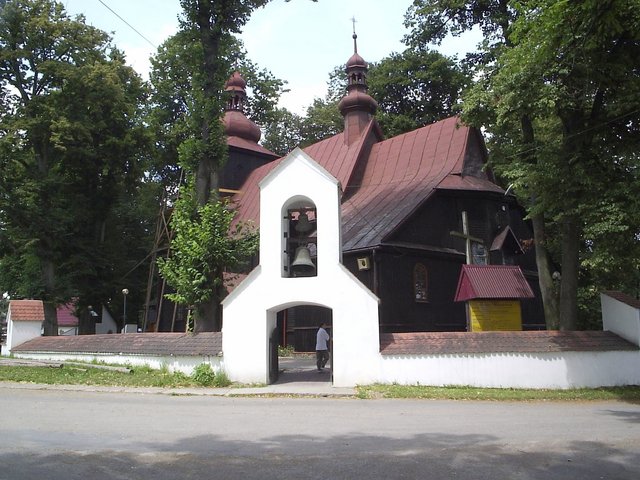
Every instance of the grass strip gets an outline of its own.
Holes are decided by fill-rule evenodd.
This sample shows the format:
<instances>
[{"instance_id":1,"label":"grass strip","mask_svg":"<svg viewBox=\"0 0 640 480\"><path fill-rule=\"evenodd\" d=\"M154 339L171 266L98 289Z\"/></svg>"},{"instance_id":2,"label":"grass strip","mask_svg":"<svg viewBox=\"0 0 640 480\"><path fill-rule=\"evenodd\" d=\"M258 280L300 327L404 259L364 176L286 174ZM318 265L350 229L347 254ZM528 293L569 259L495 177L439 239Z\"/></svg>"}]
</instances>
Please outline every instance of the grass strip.
<instances>
[{"instance_id":1,"label":"grass strip","mask_svg":"<svg viewBox=\"0 0 640 480\"><path fill-rule=\"evenodd\" d=\"M130 387L159 387L170 388L193 387L202 386L189 377L180 373L171 373L164 370L155 370L148 367L137 367L132 369L131 373L93 368L89 364L85 367L75 364L71 366L65 366L61 368L41 367L0 366L0 381L6 381L45 384L92 385Z\"/></svg>"},{"instance_id":2,"label":"grass strip","mask_svg":"<svg viewBox=\"0 0 640 480\"><path fill-rule=\"evenodd\" d=\"M376 384L374 385L358 387L358 396L363 399L384 398L427 399L500 401L593 401L616 400L640 404L640 386L568 389L564 390L530 389L495 388L459 387L432 387L416 385L386 385Z\"/></svg>"}]
</instances>

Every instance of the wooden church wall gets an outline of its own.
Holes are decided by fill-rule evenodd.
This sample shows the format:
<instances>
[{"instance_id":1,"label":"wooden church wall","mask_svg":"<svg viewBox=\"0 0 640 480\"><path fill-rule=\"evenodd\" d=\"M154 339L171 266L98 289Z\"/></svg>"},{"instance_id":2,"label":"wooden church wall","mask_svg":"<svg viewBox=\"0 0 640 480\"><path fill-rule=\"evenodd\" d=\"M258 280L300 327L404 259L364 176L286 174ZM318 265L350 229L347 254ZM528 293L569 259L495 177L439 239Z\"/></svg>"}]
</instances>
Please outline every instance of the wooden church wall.
<instances>
[{"instance_id":1,"label":"wooden church wall","mask_svg":"<svg viewBox=\"0 0 640 480\"><path fill-rule=\"evenodd\" d=\"M452 259L438 258L439 255L427 252L413 252L406 250L396 249L391 251L384 251L379 254L380 282L379 287L381 302L380 315L381 331L386 332L421 331L464 331L466 324L466 319L464 305L452 302L456 289L459 269L461 264ZM423 265L426 272L425 296L420 299L416 299L415 272L417 264Z\"/></svg>"},{"instance_id":2,"label":"wooden church wall","mask_svg":"<svg viewBox=\"0 0 640 480\"><path fill-rule=\"evenodd\" d=\"M462 232L462 212L467 211L470 234L484 240L488 256L494 237L508 225L518 240L526 240L532 237L531 231L524 219L521 209L509 198L484 192L466 192L448 191L439 192L427 201L402 228L387 241L409 252L390 261L385 271L392 272L389 278L385 272L379 275L389 285L380 287L379 296L384 299L380 318L391 326L395 323L398 328L411 328L437 331L462 330L466 329L466 315L463 303L453 302L461 267L465 260L465 239L451 235L451 231ZM544 327L544 318L536 272L535 251L530 247L524 254L513 256L513 263L521 267L537 298L521 302L524 329L539 329ZM428 303L421 305L412 305L413 299L406 294L410 287L405 283L412 278L414 265L418 262L424 263L428 273ZM388 319L394 316L396 312L402 312L405 324Z\"/></svg>"},{"instance_id":3,"label":"wooden church wall","mask_svg":"<svg viewBox=\"0 0 640 480\"><path fill-rule=\"evenodd\" d=\"M236 190L240 189L251 172L257 168L273 160L274 157L260 155L254 152L250 152L232 148L230 148L227 161L220 175L220 186L226 189Z\"/></svg>"}]
</instances>

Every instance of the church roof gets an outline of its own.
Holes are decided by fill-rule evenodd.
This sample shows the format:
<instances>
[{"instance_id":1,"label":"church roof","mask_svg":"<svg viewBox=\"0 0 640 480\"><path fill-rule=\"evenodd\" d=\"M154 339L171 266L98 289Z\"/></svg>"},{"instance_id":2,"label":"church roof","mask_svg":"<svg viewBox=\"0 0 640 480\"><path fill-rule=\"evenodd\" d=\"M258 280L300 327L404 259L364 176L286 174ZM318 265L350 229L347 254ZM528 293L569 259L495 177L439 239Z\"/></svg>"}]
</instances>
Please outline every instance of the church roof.
<instances>
[{"instance_id":1,"label":"church roof","mask_svg":"<svg viewBox=\"0 0 640 480\"><path fill-rule=\"evenodd\" d=\"M278 156L266 148L259 144L240 137L234 136L227 136L227 146L235 148L245 150L275 158Z\"/></svg>"},{"instance_id":2,"label":"church roof","mask_svg":"<svg viewBox=\"0 0 640 480\"><path fill-rule=\"evenodd\" d=\"M338 179L343 188L343 249L348 250L366 249L380 244L396 229L439 188L453 188L476 191L504 192L487 179L463 175L471 128L460 123L458 117L452 117L383 141L376 120L372 120L357 142L347 145L341 133L305 148L306 153ZM241 189L242 193L235 197L238 208L238 219L259 222L259 181L282 160L276 160L252 172Z\"/></svg>"}]
</instances>

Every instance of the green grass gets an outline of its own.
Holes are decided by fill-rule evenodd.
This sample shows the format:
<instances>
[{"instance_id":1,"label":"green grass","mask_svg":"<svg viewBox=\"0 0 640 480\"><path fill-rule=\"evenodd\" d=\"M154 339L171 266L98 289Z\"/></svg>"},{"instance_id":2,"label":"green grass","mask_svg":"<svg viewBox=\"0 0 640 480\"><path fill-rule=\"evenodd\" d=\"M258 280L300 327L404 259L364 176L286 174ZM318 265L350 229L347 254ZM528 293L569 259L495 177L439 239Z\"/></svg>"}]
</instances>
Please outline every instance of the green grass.
<instances>
[{"instance_id":1,"label":"green grass","mask_svg":"<svg viewBox=\"0 0 640 480\"><path fill-rule=\"evenodd\" d=\"M93 369L90 363L86 367L70 366L65 366L61 368L43 367L0 366L0 381L24 382L29 383L50 384L87 385L133 387L159 387L168 388L197 387L202 386L191 377L178 372L170 373L167 369L155 370L148 367L135 367L131 373Z\"/></svg>"},{"instance_id":2,"label":"green grass","mask_svg":"<svg viewBox=\"0 0 640 480\"><path fill-rule=\"evenodd\" d=\"M360 386L357 390L359 398L367 399L376 398L432 399L465 400L502 401L590 401L617 400L635 403L640 403L640 386L614 387L587 389L549 390L527 389L511 389L460 387L430 387L415 385L411 386L403 385L383 385L377 384L369 386Z\"/></svg>"},{"instance_id":3,"label":"green grass","mask_svg":"<svg viewBox=\"0 0 640 480\"><path fill-rule=\"evenodd\" d=\"M129 373L91 368L91 363L81 367L67 365L61 368L46 367L0 366L0 381L6 381L45 384L90 385L103 386L136 387L189 388L208 386L226 386L230 383L223 372L203 381L203 376L195 375L191 377L180 373L170 373L167 367L157 370L146 367L136 367ZM640 386L561 390L497 389L488 389L468 387L436 387L377 384L357 387L357 397L363 399L392 398L417 399L505 401L591 401L616 400L640 404ZM204 366L199 370L208 370Z\"/></svg>"}]
</instances>

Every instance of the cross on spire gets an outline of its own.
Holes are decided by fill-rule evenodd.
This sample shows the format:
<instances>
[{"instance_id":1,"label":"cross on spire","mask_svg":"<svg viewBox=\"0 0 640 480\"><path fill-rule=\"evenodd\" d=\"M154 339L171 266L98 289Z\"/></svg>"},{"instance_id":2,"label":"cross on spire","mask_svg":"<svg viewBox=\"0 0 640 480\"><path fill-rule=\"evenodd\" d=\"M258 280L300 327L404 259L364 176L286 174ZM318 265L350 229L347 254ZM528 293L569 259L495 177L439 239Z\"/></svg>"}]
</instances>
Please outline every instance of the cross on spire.
<instances>
[{"instance_id":1,"label":"cross on spire","mask_svg":"<svg viewBox=\"0 0 640 480\"><path fill-rule=\"evenodd\" d=\"M351 19L353 27L353 33L352 37L354 41L354 53L357 53L357 36L355 28L356 20L354 15Z\"/></svg>"}]
</instances>

